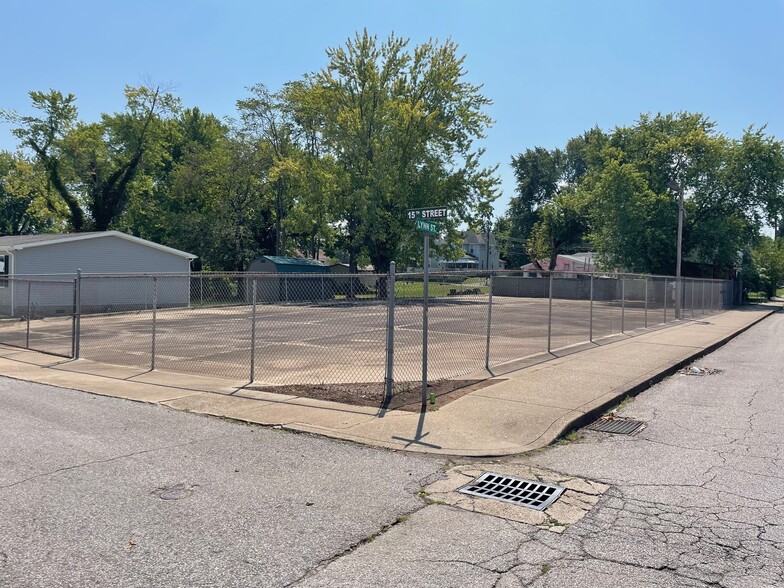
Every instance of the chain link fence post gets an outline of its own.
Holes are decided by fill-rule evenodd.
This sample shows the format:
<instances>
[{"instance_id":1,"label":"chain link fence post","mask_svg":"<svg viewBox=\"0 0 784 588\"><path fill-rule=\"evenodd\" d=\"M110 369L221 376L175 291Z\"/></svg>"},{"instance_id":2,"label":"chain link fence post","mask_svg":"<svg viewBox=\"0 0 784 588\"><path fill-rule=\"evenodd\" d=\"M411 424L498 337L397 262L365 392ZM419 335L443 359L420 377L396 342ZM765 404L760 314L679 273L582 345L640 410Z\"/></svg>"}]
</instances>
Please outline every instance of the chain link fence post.
<instances>
[{"instance_id":1,"label":"chain link fence post","mask_svg":"<svg viewBox=\"0 0 784 588\"><path fill-rule=\"evenodd\" d=\"M81 322L81 297L82 275L82 269L77 269L75 304L75 313L73 345L74 352L73 353L74 359L80 359Z\"/></svg>"},{"instance_id":2,"label":"chain link fence post","mask_svg":"<svg viewBox=\"0 0 784 588\"><path fill-rule=\"evenodd\" d=\"M256 328L257 306L257 279L254 275L252 285L252 301L251 324L251 338L250 361L250 366L249 383L253 383L255 380L255 362L256 340Z\"/></svg>"},{"instance_id":3,"label":"chain link fence post","mask_svg":"<svg viewBox=\"0 0 784 588\"><path fill-rule=\"evenodd\" d=\"M648 329L648 278L646 275L644 282L645 303L644 304L644 327Z\"/></svg>"},{"instance_id":4,"label":"chain link fence post","mask_svg":"<svg viewBox=\"0 0 784 588\"><path fill-rule=\"evenodd\" d=\"M27 299L26 322L26 327L25 348L29 350L30 336L30 331L31 309L31 289L32 281L28 280L27 285Z\"/></svg>"},{"instance_id":5,"label":"chain link fence post","mask_svg":"<svg viewBox=\"0 0 784 588\"><path fill-rule=\"evenodd\" d=\"M589 291L590 289L589 297L590 295L589 308L589 342L593 342L593 322L594 300L594 276L592 273L590 276L590 284Z\"/></svg>"},{"instance_id":6,"label":"chain link fence post","mask_svg":"<svg viewBox=\"0 0 784 588\"><path fill-rule=\"evenodd\" d=\"M395 261L391 261L389 270L387 288L387 313L386 353L385 376L385 396L386 402L390 401L393 393L394 377L394 337L395 315L395 293L396 265Z\"/></svg>"},{"instance_id":7,"label":"chain link fence post","mask_svg":"<svg viewBox=\"0 0 784 588\"><path fill-rule=\"evenodd\" d=\"M74 359L76 358L76 351L75 347L76 343L76 317L77 295L77 281L75 278L73 281L72 296L72 306L71 335L71 358Z\"/></svg>"},{"instance_id":8,"label":"chain link fence post","mask_svg":"<svg viewBox=\"0 0 784 588\"><path fill-rule=\"evenodd\" d=\"M157 276L153 276L152 290L152 327L151 350L151 370L155 370L156 358L157 312L157 299L158 289Z\"/></svg>"},{"instance_id":9,"label":"chain link fence post","mask_svg":"<svg viewBox=\"0 0 784 588\"><path fill-rule=\"evenodd\" d=\"M491 329L492 313L493 291L493 274L491 271L489 279L489 289L488 302L487 323L486 342L485 357L485 369L489 371L490 363L490 349Z\"/></svg>"},{"instance_id":10,"label":"chain link fence post","mask_svg":"<svg viewBox=\"0 0 784 588\"><path fill-rule=\"evenodd\" d=\"M553 288L553 274L551 271L549 275L548 292L548 319L547 342L547 353L551 353L552 320L552 310Z\"/></svg>"},{"instance_id":11,"label":"chain link fence post","mask_svg":"<svg viewBox=\"0 0 784 588\"><path fill-rule=\"evenodd\" d=\"M621 289L622 303L621 312L622 310L621 319L621 334L625 333L625 279L623 275L621 277Z\"/></svg>"}]
</instances>

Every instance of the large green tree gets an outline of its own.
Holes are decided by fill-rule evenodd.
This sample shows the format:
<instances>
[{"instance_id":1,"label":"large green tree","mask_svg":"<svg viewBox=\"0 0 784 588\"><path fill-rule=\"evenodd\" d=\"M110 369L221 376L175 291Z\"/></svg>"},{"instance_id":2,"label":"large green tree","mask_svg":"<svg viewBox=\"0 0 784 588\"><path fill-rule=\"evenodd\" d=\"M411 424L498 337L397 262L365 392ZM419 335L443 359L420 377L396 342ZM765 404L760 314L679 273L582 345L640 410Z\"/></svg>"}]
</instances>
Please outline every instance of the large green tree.
<instances>
[{"instance_id":1,"label":"large green tree","mask_svg":"<svg viewBox=\"0 0 784 588\"><path fill-rule=\"evenodd\" d=\"M101 122L85 123L78 121L75 95L55 91L30 93L33 107L41 113L37 116L13 117L19 125L14 131L22 146L31 150L40 166L45 170L50 184L57 195L68 208L71 228L77 232L90 229L105 231L118 218L127 204L134 189L133 183L142 165L144 157L154 151L160 128L161 115L175 110L178 105L177 99L158 88L141 86L125 88L126 111L112 115L103 115Z\"/></svg>"},{"instance_id":2,"label":"large green tree","mask_svg":"<svg viewBox=\"0 0 784 588\"><path fill-rule=\"evenodd\" d=\"M502 251L511 267L518 267L530 261L552 257L553 249L549 246L554 243L552 236L555 232L563 233L552 224L557 216L554 205L549 207L548 228L540 228L534 242L532 234L545 205L551 205L563 184L566 167L566 158L564 152L559 149L548 150L542 147L534 147L512 158L512 167L516 180L516 195L511 198L505 221L501 226L505 229L503 237L504 248Z\"/></svg>"},{"instance_id":3,"label":"large green tree","mask_svg":"<svg viewBox=\"0 0 784 588\"><path fill-rule=\"evenodd\" d=\"M50 188L45 175L36 165L21 155L3 151L0 154L0 235L15 235L40 233L63 228L67 211L52 197Z\"/></svg>"},{"instance_id":4,"label":"large green tree","mask_svg":"<svg viewBox=\"0 0 784 588\"><path fill-rule=\"evenodd\" d=\"M415 259L420 242L405 215L405 209L446 204L454 214L446 226L448 237L456 238L458 222L473 220L481 204L496 197L494 170L480 166L481 151L474 146L491 122L483 110L489 103L477 86L465 80L464 59L458 55L455 43L428 42L411 49L406 39L391 36L383 42L363 31L341 47L327 50L328 64L322 71L306 76L288 96L290 108L296 121L307 121L319 138L322 156L331 158L330 183L336 191L329 200L339 245L348 252L351 271L355 271L359 257L367 254L378 272L386 272L392 259Z\"/></svg>"},{"instance_id":5,"label":"large green tree","mask_svg":"<svg viewBox=\"0 0 784 588\"><path fill-rule=\"evenodd\" d=\"M775 228L780 227L784 176L782 143L765 134L763 129L750 128L736 141L718 132L715 123L700 113L643 115L633 124L605 132L595 128L568 141L565 150L530 149L513 160L518 183L518 194L512 201L505 221L512 245L524 235L521 227L531 227L525 240L531 257L555 257L560 247L574 245L586 234L600 261L609 269L674 274L679 194L684 196L683 256L686 270L701 275L728 275L738 266L739 252L750 246L765 221ZM559 194L575 194L575 201L554 202Z\"/></svg>"}]
</instances>

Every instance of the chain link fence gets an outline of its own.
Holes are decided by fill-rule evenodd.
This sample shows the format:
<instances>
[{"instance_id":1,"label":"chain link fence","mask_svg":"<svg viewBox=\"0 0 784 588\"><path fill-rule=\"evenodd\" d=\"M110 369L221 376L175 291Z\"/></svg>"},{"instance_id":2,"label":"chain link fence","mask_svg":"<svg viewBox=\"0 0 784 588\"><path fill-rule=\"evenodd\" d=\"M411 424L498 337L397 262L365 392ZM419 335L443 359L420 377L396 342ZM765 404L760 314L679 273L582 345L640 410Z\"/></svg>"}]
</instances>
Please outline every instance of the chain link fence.
<instances>
[{"instance_id":1,"label":"chain link fence","mask_svg":"<svg viewBox=\"0 0 784 588\"><path fill-rule=\"evenodd\" d=\"M76 308L76 279L36 277L23 279L13 278L4 278L0 287L0 343L34 350L68 358L74 357L74 351Z\"/></svg>"},{"instance_id":2,"label":"chain link fence","mask_svg":"<svg viewBox=\"0 0 784 588\"><path fill-rule=\"evenodd\" d=\"M0 290L0 343L99 363L215 377L291 394L313 387L332 387L386 394L422 387L422 383L458 379L513 362L624 334L629 335L675 321L678 310L685 321L728 309L736 298L739 286L731 281L684 278L679 285L673 277L620 274L557 272L430 272L426 289L423 272L395 274L394 269L388 274L287 274L207 273L193 274L44 276L7 278Z\"/></svg>"}]
</instances>

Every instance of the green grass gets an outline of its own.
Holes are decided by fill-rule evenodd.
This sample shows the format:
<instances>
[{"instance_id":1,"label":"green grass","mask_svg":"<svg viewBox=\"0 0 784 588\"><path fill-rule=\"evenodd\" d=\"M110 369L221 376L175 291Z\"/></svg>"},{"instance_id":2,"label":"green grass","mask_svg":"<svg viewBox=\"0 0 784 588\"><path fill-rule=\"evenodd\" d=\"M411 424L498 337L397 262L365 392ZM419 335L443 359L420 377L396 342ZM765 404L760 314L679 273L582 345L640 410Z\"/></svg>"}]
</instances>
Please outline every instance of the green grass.
<instances>
[{"instance_id":1,"label":"green grass","mask_svg":"<svg viewBox=\"0 0 784 588\"><path fill-rule=\"evenodd\" d=\"M765 292L748 292L747 297L749 302L763 302L768 300L767 296Z\"/></svg>"},{"instance_id":2,"label":"green grass","mask_svg":"<svg viewBox=\"0 0 784 588\"><path fill-rule=\"evenodd\" d=\"M428 285L428 295L431 297L444 297L449 296L452 290L459 291L478 289L483 296L489 293L489 287L476 282L472 282L470 278L461 284L447 283L440 283L437 281L431 281ZM405 282L401 281L395 283L395 294L396 298L423 298L424 286L422 282Z\"/></svg>"},{"instance_id":3,"label":"green grass","mask_svg":"<svg viewBox=\"0 0 784 588\"><path fill-rule=\"evenodd\" d=\"M779 288L778 290L777 288L776 295L778 297L784 297L784 288Z\"/></svg>"},{"instance_id":4,"label":"green grass","mask_svg":"<svg viewBox=\"0 0 784 588\"><path fill-rule=\"evenodd\" d=\"M566 435L557 440L555 444L558 445L563 445L572 443L576 441L580 438L580 430L572 430Z\"/></svg>"},{"instance_id":5,"label":"green grass","mask_svg":"<svg viewBox=\"0 0 784 588\"><path fill-rule=\"evenodd\" d=\"M489 286L485 285L485 278L469 278L461 283L441 283L437 278L429 282L428 287L428 297L442 297L455 296L449 292L474 291L479 290L480 295L489 295ZM419 282L396 281L395 288L395 295L396 299L419 299L423 298L424 290L424 284ZM355 295L355 299L360 300L376 299L375 291L365 294L359 294ZM346 295L336 295L334 299L345 299Z\"/></svg>"}]
</instances>

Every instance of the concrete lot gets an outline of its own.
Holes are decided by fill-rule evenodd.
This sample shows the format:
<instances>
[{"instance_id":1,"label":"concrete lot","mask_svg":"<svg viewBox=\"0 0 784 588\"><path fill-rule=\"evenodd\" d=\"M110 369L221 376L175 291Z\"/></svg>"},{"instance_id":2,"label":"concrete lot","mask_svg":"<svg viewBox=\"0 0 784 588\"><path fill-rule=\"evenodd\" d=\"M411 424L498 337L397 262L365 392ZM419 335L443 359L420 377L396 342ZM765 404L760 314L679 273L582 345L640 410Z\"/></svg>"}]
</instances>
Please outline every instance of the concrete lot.
<instances>
[{"instance_id":1,"label":"concrete lot","mask_svg":"<svg viewBox=\"0 0 784 588\"><path fill-rule=\"evenodd\" d=\"M256 316L255 381L267 385L373 382L381 385L384 381L387 305L374 300L303 305L258 305ZM155 366L157 370L219 377L246 383L250 377L252 326L250 306L158 310L156 317ZM430 380L456 378L485 368L487 337L488 295L433 299L430 303L428 367ZM650 305L646 312L643 302L594 302L592 322L589 301L554 299L552 305L551 349L556 350L588 341L592 324L594 340L624 331L628 332L674 320L673 309ZM103 315L84 315L81 319L81 357L95 362L143 368L151 368L153 312L149 311ZM538 298L495 297L492 306L489 362L492 367L547 351L549 300ZM396 305L395 352L395 382L415 382L421 380L422 334L422 302L403 300ZM29 340L31 348L67 356L71 351L72 322L67 316L31 321ZM0 342L24 346L28 337L25 321L1 321ZM688 306L684 311L686 318L703 316L702 307L693 312Z\"/></svg>"}]
</instances>

